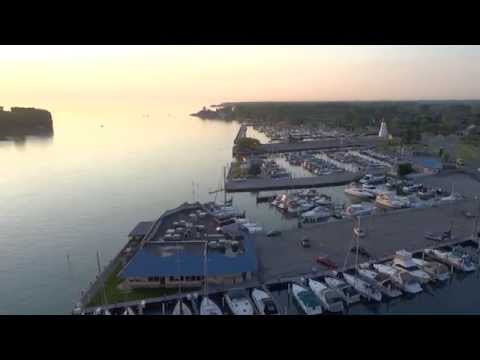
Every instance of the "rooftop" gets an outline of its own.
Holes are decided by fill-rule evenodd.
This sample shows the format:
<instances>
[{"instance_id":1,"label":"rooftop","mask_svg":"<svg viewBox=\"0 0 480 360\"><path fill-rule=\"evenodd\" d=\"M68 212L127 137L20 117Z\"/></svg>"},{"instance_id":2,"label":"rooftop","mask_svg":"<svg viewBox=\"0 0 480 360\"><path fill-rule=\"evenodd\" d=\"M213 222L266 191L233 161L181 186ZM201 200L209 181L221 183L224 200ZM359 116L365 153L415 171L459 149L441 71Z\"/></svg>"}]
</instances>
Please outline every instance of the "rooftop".
<instances>
[{"instance_id":1,"label":"rooftop","mask_svg":"<svg viewBox=\"0 0 480 360\"><path fill-rule=\"evenodd\" d=\"M205 272L205 260L204 256L205 246L205 242L199 241L183 241L176 242L146 243L137 253L121 272L120 276L124 278L129 277L172 276L203 276ZM214 250L208 247L207 256L207 275L211 276L237 274L244 272L256 272L257 268L257 262L254 242L250 237L245 236L238 251L234 252L230 250Z\"/></svg>"}]
</instances>

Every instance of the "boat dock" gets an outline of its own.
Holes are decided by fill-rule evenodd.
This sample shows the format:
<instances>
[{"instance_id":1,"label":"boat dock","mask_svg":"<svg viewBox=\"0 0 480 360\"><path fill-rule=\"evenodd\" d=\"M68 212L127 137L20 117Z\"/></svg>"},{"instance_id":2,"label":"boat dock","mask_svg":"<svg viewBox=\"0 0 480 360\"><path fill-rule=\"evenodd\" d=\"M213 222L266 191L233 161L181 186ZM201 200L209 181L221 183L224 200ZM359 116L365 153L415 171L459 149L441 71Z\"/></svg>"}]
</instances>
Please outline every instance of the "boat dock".
<instances>
[{"instance_id":1,"label":"boat dock","mask_svg":"<svg viewBox=\"0 0 480 360\"><path fill-rule=\"evenodd\" d=\"M274 179L270 178L264 179L248 179L237 181L230 180L225 183L225 190L228 192L256 192L264 190L272 190L293 189L319 187L325 187L345 185L359 179L365 175L362 173L342 173L338 174L335 174L311 177L297 178L282 178Z\"/></svg>"},{"instance_id":2,"label":"boat dock","mask_svg":"<svg viewBox=\"0 0 480 360\"><path fill-rule=\"evenodd\" d=\"M241 125L239 130L234 140L234 144L237 144L238 141L243 138L246 137L247 130L247 126L245 125Z\"/></svg>"},{"instance_id":3,"label":"boat dock","mask_svg":"<svg viewBox=\"0 0 480 360\"><path fill-rule=\"evenodd\" d=\"M265 154L295 152L314 150L328 150L350 148L371 148L376 146L382 140L375 136L364 136L366 137L348 138L325 139L309 141L295 142L287 142L266 144L262 144L256 149L256 153Z\"/></svg>"}]
</instances>

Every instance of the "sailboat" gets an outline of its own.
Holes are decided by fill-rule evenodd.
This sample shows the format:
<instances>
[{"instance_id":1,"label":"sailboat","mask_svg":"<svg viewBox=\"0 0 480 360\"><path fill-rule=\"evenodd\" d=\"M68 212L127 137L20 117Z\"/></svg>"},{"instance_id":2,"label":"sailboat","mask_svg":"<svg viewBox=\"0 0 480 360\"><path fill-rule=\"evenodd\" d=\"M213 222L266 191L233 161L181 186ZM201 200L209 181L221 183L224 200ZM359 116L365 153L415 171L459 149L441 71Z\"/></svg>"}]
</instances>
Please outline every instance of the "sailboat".
<instances>
[{"instance_id":1,"label":"sailboat","mask_svg":"<svg viewBox=\"0 0 480 360\"><path fill-rule=\"evenodd\" d=\"M204 295L200 305L200 315L223 315L222 311L218 305L212 300L207 296L207 289L208 285L207 274L207 247L205 244L204 255Z\"/></svg>"},{"instance_id":2,"label":"sailboat","mask_svg":"<svg viewBox=\"0 0 480 360\"><path fill-rule=\"evenodd\" d=\"M343 275L344 280L362 295L368 299L371 299L380 302L382 299L382 293L371 284L368 282L362 279L358 276L344 272ZM355 270L358 275L358 262L359 236L354 236L356 243Z\"/></svg>"},{"instance_id":3,"label":"sailboat","mask_svg":"<svg viewBox=\"0 0 480 360\"><path fill-rule=\"evenodd\" d=\"M181 300L179 300L175 306L173 311L172 314L173 315L192 315L192 313L189 307Z\"/></svg>"}]
</instances>

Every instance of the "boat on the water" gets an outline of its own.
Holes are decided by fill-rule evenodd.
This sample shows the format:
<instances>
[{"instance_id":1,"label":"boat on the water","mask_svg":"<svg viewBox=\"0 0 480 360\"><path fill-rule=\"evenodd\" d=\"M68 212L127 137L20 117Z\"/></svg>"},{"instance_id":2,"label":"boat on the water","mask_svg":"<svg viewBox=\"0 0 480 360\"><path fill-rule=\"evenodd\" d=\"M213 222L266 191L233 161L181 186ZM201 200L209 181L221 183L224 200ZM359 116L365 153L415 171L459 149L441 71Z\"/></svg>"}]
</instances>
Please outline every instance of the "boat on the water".
<instances>
[{"instance_id":1,"label":"boat on the water","mask_svg":"<svg viewBox=\"0 0 480 360\"><path fill-rule=\"evenodd\" d=\"M397 209L408 207L408 202L390 193L385 192L377 195L375 200L375 204L380 207L386 208Z\"/></svg>"},{"instance_id":2,"label":"boat on the water","mask_svg":"<svg viewBox=\"0 0 480 360\"><path fill-rule=\"evenodd\" d=\"M340 297L342 297L344 301L348 304L353 304L359 302L361 299L360 293L350 285L343 280L335 277L326 276L324 279L325 283L332 289L337 291Z\"/></svg>"},{"instance_id":3,"label":"boat on the water","mask_svg":"<svg viewBox=\"0 0 480 360\"><path fill-rule=\"evenodd\" d=\"M418 281L408 272L399 270L388 265L382 264L374 264L373 267L377 272L384 274L390 277L390 278L395 285L407 293L414 294L421 292L423 289Z\"/></svg>"},{"instance_id":4,"label":"boat on the water","mask_svg":"<svg viewBox=\"0 0 480 360\"><path fill-rule=\"evenodd\" d=\"M192 315L192 313L189 307L181 300L179 300L176 304L172 312L172 315Z\"/></svg>"},{"instance_id":5,"label":"boat on the water","mask_svg":"<svg viewBox=\"0 0 480 360\"><path fill-rule=\"evenodd\" d=\"M324 284L322 282L311 279L308 279L308 286L320 300L323 306L327 311L332 312L343 312L344 308L343 303L343 298L339 295L337 291L332 289L328 287Z\"/></svg>"},{"instance_id":6,"label":"boat on the water","mask_svg":"<svg viewBox=\"0 0 480 360\"><path fill-rule=\"evenodd\" d=\"M318 222L327 219L331 216L332 216L332 212L328 210L321 206L318 206L311 210L305 212L300 215L302 221L306 223L311 222Z\"/></svg>"},{"instance_id":7,"label":"boat on the water","mask_svg":"<svg viewBox=\"0 0 480 360\"><path fill-rule=\"evenodd\" d=\"M201 302L200 307L200 315L223 315L223 313L219 306L212 300L208 297L204 296Z\"/></svg>"},{"instance_id":8,"label":"boat on the water","mask_svg":"<svg viewBox=\"0 0 480 360\"><path fill-rule=\"evenodd\" d=\"M365 281L369 282L387 297L392 298L398 297L402 295L402 291L397 288L392 281L388 275L380 273L370 269L365 269L359 268L358 273Z\"/></svg>"},{"instance_id":9,"label":"boat on the water","mask_svg":"<svg viewBox=\"0 0 480 360\"><path fill-rule=\"evenodd\" d=\"M254 309L252 304L248 296L248 293L243 289L230 289L224 296L225 301L230 309L234 315L254 315Z\"/></svg>"},{"instance_id":10,"label":"boat on the water","mask_svg":"<svg viewBox=\"0 0 480 360\"><path fill-rule=\"evenodd\" d=\"M345 189L344 192L348 195L352 197L357 198L361 200L370 200L375 199L376 195L359 187L352 186Z\"/></svg>"},{"instance_id":11,"label":"boat on the water","mask_svg":"<svg viewBox=\"0 0 480 360\"><path fill-rule=\"evenodd\" d=\"M354 287L359 293L369 300L374 300L380 302L382 298L382 295L380 291L376 289L369 283L363 280L357 276L346 273L342 273L343 277L347 283Z\"/></svg>"},{"instance_id":12,"label":"boat on the water","mask_svg":"<svg viewBox=\"0 0 480 360\"><path fill-rule=\"evenodd\" d=\"M260 315L280 315L279 310L276 305L273 299L269 296L267 292L257 288L254 288L251 293L251 297Z\"/></svg>"},{"instance_id":13,"label":"boat on the water","mask_svg":"<svg viewBox=\"0 0 480 360\"><path fill-rule=\"evenodd\" d=\"M455 269L466 272L470 272L475 271L477 267L470 256L457 250L458 251L444 251L437 249L425 249L424 253L428 256L454 267Z\"/></svg>"},{"instance_id":14,"label":"boat on the water","mask_svg":"<svg viewBox=\"0 0 480 360\"><path fill-rule=\"evenodd\" d=\"M433 280L444 281L450 278L450 274L449 270L447 266L441 263L434 261L425 261L427 260L413 258L412 261L431 276Z\"/></svg>"},{"instance_id":15,"label":"boat on the water","mask_svg":"<svg viewBox=\"0 0 480 360\"><path fill-rule=\"evenodd\" d=\"M375 209L376 208L373 204L369 203L360 203L358 204L353 204L349 206L345 209L345 215L350 216L357 216L368 215L372 213Z\"/></svg>"},{"instance_id":16,"label":"boat on the water","mask_svg":"<svg viewBox=\"0 0 480 360\"><path fill-rule=\"evenodd\" d=\"M295 283L291 284L291 289L293 297L302 310L306 315L318 315L322 314L322 308L320 300L317 297L311 290L305 287Z\"/></svg>"},{"instance_id":17,"label":"boat on the water","mask_svg":"<svg viewBox=\"0 0 480 360\"><path fill-rule=\"evenodd\" d=\"M426 272L421 269L412 259L412 254L405 250L399 250L398 252L397 250L393 259L392 266L397 269L407 271L416 279L422 284L428 283L431 279L430 275Z\"/></svg>"}]
</instances>

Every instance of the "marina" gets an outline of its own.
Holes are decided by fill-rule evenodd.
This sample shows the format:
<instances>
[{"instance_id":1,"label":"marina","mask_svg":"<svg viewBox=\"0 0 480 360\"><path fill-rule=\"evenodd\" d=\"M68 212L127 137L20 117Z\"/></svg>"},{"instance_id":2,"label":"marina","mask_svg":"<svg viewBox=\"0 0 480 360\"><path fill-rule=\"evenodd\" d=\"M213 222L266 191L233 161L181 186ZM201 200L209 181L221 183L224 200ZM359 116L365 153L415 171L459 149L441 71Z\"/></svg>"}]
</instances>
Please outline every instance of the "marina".
<instances>
[{"instance_id":1,"label":"marina","mask_svg":"<svg viewBox=\"0 0 480 360\"><path fill-rule=\"evenodd\" d=\"M288 164L279 165L279 158L262 162L265 173L261 179L225 180L224 193L233 192L231 200L220 203L187 203L165 213L146 230L136 257L127 262L120 274L131 287L176 287L187 289L174 294L128 302L88 307L86 302L76 308L75 313L91 314L136 308L138 313L170 315L207 314L257 315L269 313L318 315L326 313L347 313L358 304L386 303L412 295L419 296L435 277L435 284L456 277L445 275L446 264L450 275L478 270L478 253L477 216L466 216L479 203L474 196L479 186L476 180L458 172L448 173L441 179L436 174L422 177L422 185L414 181L400 182L381 174L392 167L388 159L373 151L352 154L349 150L345 152L336 151L320 160L344 170L335 174L294 178L272 178L272 172L292 171L293 167L305 164L297 158L285 155ZM295 219L296 225L281 231L265 228L235 205L235 193L242 192L240 184L251 184L256 182L277 183L277 187L266 186L254 188L256 205L272 207ZM169 249L191 247L195 242L198 249L187 250L198 254L195 267L183 261L180 252L168 262L151 259L162 272L132 272L128 270L142 251L154 246ZM320 192L322 188L315 181L319 179L328 180L330 176L354 176L341 184L352 184L344 190L350 196L362 198L361 191L374 195L365 199L374 202L339 204ZM461 194L446 190L454 177L465 184ZM382 169L377 175L361 173L377 160ZM212 261L219 246L230 259ZM449 234L439 240L424 236L425 232ZM259 190L275 190L276 194L258 195ZM282 181L297 181L297 185L284 185ZM429 195L427 188L442 187ZM141 224L131 233L140 233ZM407 195L398 196L393 189ZM350 162L360 158L356 166ZM230 270L238 267L238 274Z\"/></svg>"}]
</instances>

